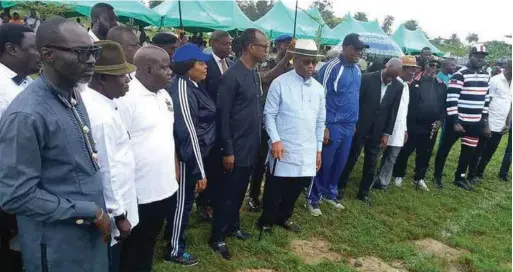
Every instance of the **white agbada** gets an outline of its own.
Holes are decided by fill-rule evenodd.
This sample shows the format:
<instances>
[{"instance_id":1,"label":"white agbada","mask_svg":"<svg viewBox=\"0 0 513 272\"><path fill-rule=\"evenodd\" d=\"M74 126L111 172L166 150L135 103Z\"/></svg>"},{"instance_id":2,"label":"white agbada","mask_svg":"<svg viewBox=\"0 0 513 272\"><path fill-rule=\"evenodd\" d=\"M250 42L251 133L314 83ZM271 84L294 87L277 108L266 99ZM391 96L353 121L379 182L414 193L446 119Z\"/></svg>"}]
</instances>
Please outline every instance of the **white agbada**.
<instances>
[{"instance_id":1,"label":"white agbada","mask_svg":"<svg viewBox=\"0 0 513 272\"><path fill-rule=\"evenodd\" d=\"M400 103L397 114L396 120L394 126L393 132L388 141L388 146L403 147L405 138L405 133L407 130L407 118L409 102L409 88L407 83L403 81L400 77L396 78L404 85Z\"/></svg>"},{"instance_id":2,"label":"white agbada","mask_svg":"<svg viewBox=\"0 0 513 272\"><path fill-rule=\"evenodd\" d=\"M122 122L117 107L113 101L92 89L87 86L81 94L83 100L90 120L92 135L96 145L102 178L104 196L107 210L112 220L111 227L112 231L111 245L118 242L113 238L119 236L119 232L114 222L114 217L125 213L133 228L137 225L139 221L135 183L135 162L130 143L130 138L128 132Z\"/></svg>"}]
</instances>

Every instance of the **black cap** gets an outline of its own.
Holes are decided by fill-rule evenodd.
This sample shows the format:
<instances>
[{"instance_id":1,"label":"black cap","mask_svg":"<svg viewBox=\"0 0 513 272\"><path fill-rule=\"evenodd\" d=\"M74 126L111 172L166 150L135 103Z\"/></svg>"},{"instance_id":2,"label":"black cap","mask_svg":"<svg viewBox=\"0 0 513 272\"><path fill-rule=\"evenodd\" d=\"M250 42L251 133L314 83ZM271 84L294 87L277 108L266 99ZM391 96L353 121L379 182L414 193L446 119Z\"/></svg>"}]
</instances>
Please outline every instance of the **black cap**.
<instances>
[{"instance_id":1,"label":"black cap","mask_svg":"<svg viewBox=\"0 0 513 272\"><path fill-rule=\"evenodd\" d=\"M369 48L369 45L365 44L360 38L360 35L356 33L351 33L347 35L346 35L343 41L342 45L345 46L352 46L357 49Z\"/></svg>"}]
</instances>

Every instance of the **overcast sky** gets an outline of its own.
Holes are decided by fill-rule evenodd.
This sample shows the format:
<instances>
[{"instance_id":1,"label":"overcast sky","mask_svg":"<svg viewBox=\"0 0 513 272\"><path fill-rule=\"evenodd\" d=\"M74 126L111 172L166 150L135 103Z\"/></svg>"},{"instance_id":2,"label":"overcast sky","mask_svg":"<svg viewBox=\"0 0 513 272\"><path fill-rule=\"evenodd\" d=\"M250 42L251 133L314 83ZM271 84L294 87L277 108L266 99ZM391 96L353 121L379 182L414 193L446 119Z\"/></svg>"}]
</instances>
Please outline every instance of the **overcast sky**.
<instances>
[{"instance_id":1,"label":"overcast sky","mask_svg":"<svg viewBox=\"0 0 513 272\"><path fill-rule=\"evenodd\" d=\"M492 40L503 40L511 43L511 39L504 38L504 35L512 33L513 24L511 7L506 7L503 3L511 0L492 0L480 1L458 0L429 0L425 1L399 0L334 0L334 9L336 16L342 17L349 11L353 16L355 12L365 12L370 20L378 19L381 24L386 15L391 15L395 17L395 21L392 27L394 32L399 24L410 19L414 19L418 21L419 25L428 35L431 39L440 36L447 38L453 33L456 33L463 41L470 31L478 34L481 41ZM314 0L299 0L299 7L307 9ZM281 0L289 7L294 8L295 4L295 0Z\"/></svg>"}]
</instances>

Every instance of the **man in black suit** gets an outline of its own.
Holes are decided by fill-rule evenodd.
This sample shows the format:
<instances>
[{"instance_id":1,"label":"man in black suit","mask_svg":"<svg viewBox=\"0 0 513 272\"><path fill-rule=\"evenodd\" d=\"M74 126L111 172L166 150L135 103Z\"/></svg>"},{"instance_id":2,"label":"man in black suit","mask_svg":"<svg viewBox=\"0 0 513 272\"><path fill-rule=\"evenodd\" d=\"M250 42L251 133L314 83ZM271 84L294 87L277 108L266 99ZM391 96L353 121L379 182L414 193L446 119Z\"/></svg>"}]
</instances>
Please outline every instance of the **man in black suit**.
<instances>
[{"instance_id":1,"label":"man in black suit","mask_svg":"<svg viewBox=\"0 0 513 272\"><path fill-rule=\"evenodd\" d=\"M360 91L359 104L359 117L348 160L344 170L340 179L339 188L339 199L343 199L349 176L358 160L362 147L365 154L362 179L360 185L358 198L370 205L368 194L373 182L379 153L381 148L387 147L388 141L388 137L392 134L399 106L403 88L403 85L397 78L402 68L402 64L399 59L395 58L388 61L384 70L372 73L363 74Z\"/></svg>"},{"instance_id":2,"label":"man in black suit","mask_svg":"<svg viewBox=\"0 0 513 272\"><path fill-rule=\"evenodd\" d=\"M229 58L232 48L232 39L228 32L217 30L213 32L210 40L212 48L212 56L207 62L207 77L200 85L209 95L215 103L217 99L219 83L222 76L233 63ZM197 202L199 213L201 218L208 221L212 219L212 198L211 196L212 188L220 178L223 172L222 163L222 153L216 146L207 154L203 154L206 168L206 172L209 182L206 189L198 195Z\"/></svg>"}]
</instances>

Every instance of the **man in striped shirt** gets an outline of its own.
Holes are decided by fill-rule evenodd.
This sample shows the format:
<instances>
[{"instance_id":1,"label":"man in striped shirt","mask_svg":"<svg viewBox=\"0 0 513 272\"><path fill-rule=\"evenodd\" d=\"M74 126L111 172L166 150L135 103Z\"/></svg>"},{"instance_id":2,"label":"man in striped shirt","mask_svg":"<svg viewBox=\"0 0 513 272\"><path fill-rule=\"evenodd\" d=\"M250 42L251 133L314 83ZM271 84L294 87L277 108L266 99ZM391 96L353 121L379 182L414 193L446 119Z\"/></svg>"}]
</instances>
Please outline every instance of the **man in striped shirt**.
<instances>
[{"instance_id":1,"label":"man in striped shirt","mask_svg":"<svg viewBox=\"0 0 513 272\"><path fill-rule=\"evenodd\" d=\"M461 137L461 152L455 176L454 184L466 190L473 190L466 178L466 173L470 162L472 161L479 138L482 135L486 137L490 137L490 130L488 124L488 109L490 98L488 93L489 87L489 75L483 68L487 53L484 45L477 44L472 47L469 57L469 64L461 69L453 75L448 84L447 97L446 103L447 109L446 128L440 143L439 149L435 161L435 171L434 176L437 187L442 188L442 175L447 156L457 139Z\"/></svg>"}]
</instances>

